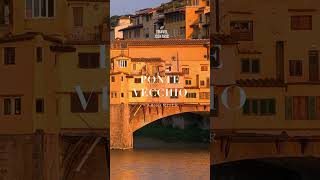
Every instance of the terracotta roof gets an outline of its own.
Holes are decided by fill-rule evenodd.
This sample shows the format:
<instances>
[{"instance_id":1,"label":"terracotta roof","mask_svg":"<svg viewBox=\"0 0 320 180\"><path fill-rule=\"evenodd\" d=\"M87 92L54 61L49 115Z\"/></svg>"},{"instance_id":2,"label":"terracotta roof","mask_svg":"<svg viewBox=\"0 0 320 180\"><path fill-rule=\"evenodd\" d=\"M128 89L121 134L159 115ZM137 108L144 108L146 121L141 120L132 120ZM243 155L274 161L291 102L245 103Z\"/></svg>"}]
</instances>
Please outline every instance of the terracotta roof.
<instances>
[{"instance_id":1,"label":"terracotta roof","mask_svg":"<svg viewBox=\"0 0 320 180\"><path fill-rule=\"evenodd\" d=\"M141 40L137 39L133 40L120 40L112 41L111 44L116 43L125 43L129 46L160 46L179 45L205 45L210 43L210 40L208 39L140 39Z\"/></svg>"},{"instance_id":2,"label":"terracotta roof","mask_svg":"<svg viewBox=\"0 0 320 180\"><path fill-rule=\"evenodd\" d=\"M121 31L131 30L134 29L143 28L143 25L141 24L137 25L133 25L123 29L118 30Z\"/></svg>"},{"instance_id":3,"label":"terracotta roof","mask_svg":"<svg viewBox=\"0 0 320 180\"><path fill-rule=\"evenodd\" d=\"M229 35L223 34L215 34L210 36L211 42L213 42L213 44L221 45L226 44L238 44L238 42Z\"/></svg>"},{"instance_id":4,"label":"terracotta roof","mask_svg":"<svg viewBox=\"0 0 320 180\"><path fill-rule=\"evenodd\" d=\"M131 58L131 61L134 62L165 62L160 58Z\"/></svg>"},{"instance_id":5,"label":"terracotta roof","mask_svg":"<svg viewBox=\"0 0 320 180\"><path fill-rule=\"evenodd\" d=\"M271 78L266 78L262 79L241 79L236 81L237 85L245 87L286 87L285 83L282 81L277 79Z\"/></svg>"},{"instance_id":6,"label":"terracotta roof","mask_svg":"<svg viewBox=\"0 0 320 180\"><path fill-rule=\"evenodd\" d=\"M39 35L43 37L44 40L49 41L56 43L62 43L62 40L56 37L37 32L29 32L25 33L16 35L10 35L10 34L4 37L0 38L0 43L5 43L21 41L31 40L35 38L35 37Z\"/></svg>"},{"instance_id":7,"label":"terracotta roof","mask_svg":"<svg viewBox=\"0 0 320 180\"><path fill-rule=\"evenodd\" d=\"M75 52L76 50L76 48L71 46L50 46L50 50L54 52Z\"/></svg>"},{"instance_id":8,"label":"terracotta roof","mask_svg":"<svg viewBox=\"0 0 320 180\"><path fill-rule=\"evenodd\" d=\"M131 58L129 56L123 55L117 55L119 56L112 57L111 60L121 57L127 58Z\"/></svg>"}]
</instances>

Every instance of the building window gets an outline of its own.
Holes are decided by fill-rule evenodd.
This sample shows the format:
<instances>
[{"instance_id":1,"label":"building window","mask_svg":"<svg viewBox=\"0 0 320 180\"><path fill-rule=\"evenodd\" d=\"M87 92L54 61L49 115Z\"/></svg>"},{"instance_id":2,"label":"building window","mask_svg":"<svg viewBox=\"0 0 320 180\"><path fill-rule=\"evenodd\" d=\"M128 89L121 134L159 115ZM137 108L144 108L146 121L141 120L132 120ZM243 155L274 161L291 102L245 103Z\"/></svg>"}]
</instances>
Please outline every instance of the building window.
<instances>
[{"instance_id":1,"label":"building window","mask_svg":"<svg viewBox=\"0 0 320 180\"><path fill-rule=\"evenodd\" d=\"M288 120L320 120L320 96L289 96L285 97L285 119Z\"/></svg>"},{"instance_id":2,"label":"building window","mask_svg":"<svg viewBox=\"0 0 320 180\"><path fill-rule=\"evenodd\" d=\"M99 60L100 56L99 53L79 53L79 68L88 69L94 69L99 68L100 62L100 58Z\"/></svg>"},{"instance_id":3,"label":"building window","mask_svg":"<svg viewBox=\"0 0 320 180\"><path fill-rule=\"evenodd\" d=\"M158 91L154 90L152 92L152 97L157 98L159 97L159 95Z\"/></svg>"},{"instance_id":4,"label":"building window","mask_svg":"<svg viewBox=\"0 0 320 180\"><path fill-rule=\"evenodd\" d=\"M4 50L4 64L7 65L11 65L15 64L15 48L13 47L5 47Z\"/></svg>"},{"instance_id":5,"label":"building window","mask_svg":"<svg viewBox=\"0 0 320 180\"><path fill-rule=\"evenodd\" d=\"M186 96L186 98L197 98L197 93L187 93Z\"/></svg>"},{"instance_id":6,"label":"building window","mask_svg":"<svg viewBox=\"0 0 320 180\"><path fill-rule=\"evenodd\" d=\"M122 68L126 68L128 64L127 65L127 60L119 60L118 63L119 67Z\"/></svg>"},{"instance_id":7,"label":"building window","mask_svg":"<svg viewBox=\"0 0 320 180\"><path fill-rule=\"evenodd\" d=\"M171 95L170 93L170 98L173 99L177 99L178 97L178 92L175 92L173 89Z\"/></svg>"},{"instance_id":8,"label":"building window","mask_svg":"<svg viewBox=\"0 0 320 180\"><path fill-rule=\"evenodd\" d=\"M115 82L115 76L111 76L111 82Z\"/></svg>"},{"instance_id":9,"label":"building window","mask_svg":"<svg viewBox=\"0 0 320 180\"><path fill-rule=\"evenodd\" d=\"M236 40L241 41L252 41L253 39L253 22L251 21L231 21L230 26L230 33L232 37Z\"/></svg>"},{"instance_id":10,"label":"building window","mask_svg":"<svg viewBox=\"0 0 320 180\"><path fill-rule=\"evenodd\" d=\"M189 68L182 68L182 73L187 74L189 74Z\"/></svg>"},{"instance_id":11,"label":"building window","mask_svg":"<svg viewBox=\"0 0 320 180\"><path fill-rule=\"evenodd\" d=\"M290 76L302 76L302 61L300 60L289 60L289 66Z\"/></svg>"},{"instance_id":12,"label":"building window","mask_svg":"<svg viewBox=\"0 0 320 180\"><path fill-rule=\"evenodd\" d=\"M20 115L21 113L21 98L16 98L14 99L15 105L14 110L16 111L14 111L15 115Z\"/></svg>"},{"instance_id":13,"label":"building window","mask_svg":"<svg viewBox=\"0 0 320 180\"><path fill-rule=\"evenodd\" d=\"M134 62L133 66L133 70L136 70L136 64Z\"/></svg>"},{"instance_id":14,"label":"building window","mask_svg":"<svg viewBox=\"0 0 320 180\"><path fill-rule=\"evenodd\" d=\"M201 71L208 71L208 66L204 65L206 66L201 66Z\"/></svg>"},{"instance_id":15,"label":"building window","mask_svg":"<svg viewBox=\"0 0 320 180\"><path fill-rule=\"evenodd\" d=\"M36 99L36 112L39 113L43 113L44 111L44 99L43 98L40 98Z\"/></svg>"},{"instance_id":16,"label":"building window","mask_svg":"<svg viewBox=\"0 0 320 180\"><path fill-rule=\"evenodd\" d=\"M247 99L243 107L243 114L246 115L258 115L256 116L274 115L276 112L276 103L275 99Z\"/></svg>"},{"instance_id":17,"label":"building window","mask_svg":"<svg viewBox=\"0 0 320 180\"><path fill-rule=\"evenodd\" d=\"M134 83L141 83L142 81L142 79L140 78L134 78Z\"/></svg>"},{"instance_id":18,"label":"building window","mask_svg":"<svg viewBox=\"0 0 320 180\"><path fill-rule=\"evenodd\" d=\"M200 92L199 94L199 98L202 99L210 99L210 92Z\"/></svg>"},{"instance_id":19,"label":"building window","mask_svg":"<svg viewBox=\"0 0 320 180\"><path fill-rule=\"evenodd\" d=\"M55 4L54 0L26 0L26 5L25 14L27 18L41 18L39 17L45 18L52 17L54 16L55 8Z\"/></svg>"},{"instance_id":20,"label":"building window","mask_svg":"<svg viewBox=\"0 0 320 180\"><path fill-rule=\"evenodd\" d=\"M291 30L312 30L312 16L308 15L303 15L305 16L291 16Z\"/></svg>"},{"instance_id":21,"label":"building window","mask_svg":"<svg viewBox=\"0 0 320 180\"><path fill-rule=\"evenodd\" d=\"M141 97L141 91L132 91L132 97Z\"/></svg>"},{"instance_id":22,"label":"building window","mask_svg":"<svg viewBox=\"0 0 320 180\"><path fill-rule=\"evenodd\" d=\"M124 93L121 93L121 97L124 98Z\"/></svg>"},{"instance_id":23,"label":"building window","mask_svg":"<svg viewBox=\"0 0 320 180\"><path fill-rule=\"evenodd\" d=\"M187 85L191 85L192 84L192 80L185 80L185 84Z\"/></svg>"},{"instance_id":24,"label":"building window","mask_svg":"<svg viewBox=\"0 0 320 180\"><path fill-rule=\"evenodd\" d=\"M244 58L242 59L241 60L241 72L244 73L259 73L260 71L260 60L258 59L254 59Z\"/></svg>"},{"instance_id":25,"label":"building window","mask_svg":"<svg viewBox=\"0 0 320 180\"><path fill-rule=\"evenodd\" d=\"M178 84L179 82L179 76L170 76L169 79L170 83L173 84Z\"/></svg>"},{"instance_id":26,"label":"building window","mask_svg":"<svg viewBox=\"0 0 320 180\"><path fill-rule=\"evenodd\" d=\"M83 7L73 7L73 25L77 27L82 27L83 25Z\"/></svg>"},{"instance_id":27,"label":"building window","mask_svg":"<svg viewBox=\"0 0 320 180\"><path fill-rule=\"evenodd\" d=\"M111 92L111 98L117 98L117 92Z\"/></svg>"},{"instance_id":28,"label":"building window","mask_svg":"<svg viewBox=\"0 0 320 180\"><path fill-rule=\"evenodd\" d=\"M200 86L205 86L205 81L201 80L200 82Z\"/></svg>"},{"instance_id":29,"label":"building window","mask_svg":"<svg viewBox=\"0 0 320 180\"><path fill-rule=\"evenodd\" d=\"M85 92L83 94L85 98L87 105L86 109L84 109L80 101L79 97L77 93L72 93L71 96L71 108L70 108L72 113L94 113L98 112L98 94L96 93L89 93Z\"/></svg>"},{"instance_id":30,"label":"building window","mask_svg":"<svg viewBox=\"0 0 320 180\"><path fill-rule=\"evenodd\" d=\"M10 115L11 113L11 99L9 98L4 98L4 107L3 105L4 109L4 115Z\"/></svg>"},{"instance_id":31,"label":"building window","mask_svg":"<svg viewBox=\"0 0 320 180\"><path fill-rule=\"evenodd\" d=\"M42 47L37 47L36 50L36 61L38 62L42 62L43 55L43 51Z\"/></svg>"}]
</instances>

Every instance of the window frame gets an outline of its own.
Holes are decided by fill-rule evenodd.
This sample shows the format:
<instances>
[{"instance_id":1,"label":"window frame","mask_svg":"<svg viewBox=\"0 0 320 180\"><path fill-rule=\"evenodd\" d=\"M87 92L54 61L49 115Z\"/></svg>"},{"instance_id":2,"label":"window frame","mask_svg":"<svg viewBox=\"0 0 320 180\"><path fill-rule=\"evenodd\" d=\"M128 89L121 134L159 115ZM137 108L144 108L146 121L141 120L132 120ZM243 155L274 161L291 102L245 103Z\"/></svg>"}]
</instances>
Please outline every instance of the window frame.
<instances>
[{"instance_id":1,"label":"window frame","mask_svg":"<svg viewBox=\"0 0 320 180\"><path fill-rule=\"evenodd\" d=\"M28 0L23 1L25 2L24 13L25 19L54 19L56 16L56 0L52 0L53 2L53 13L52 11L53 15L51 16L49 16L49 1L51 0L39 0L39 16L34 16L34 1L36 0L30 0L32 5L31 6L31 17L28 17L27 12L27 4L28 4L27 2ZM46 16L42 16L41 7L42 4L41 1L45 1L46 3Z\"/></svg>"}]
</instances>

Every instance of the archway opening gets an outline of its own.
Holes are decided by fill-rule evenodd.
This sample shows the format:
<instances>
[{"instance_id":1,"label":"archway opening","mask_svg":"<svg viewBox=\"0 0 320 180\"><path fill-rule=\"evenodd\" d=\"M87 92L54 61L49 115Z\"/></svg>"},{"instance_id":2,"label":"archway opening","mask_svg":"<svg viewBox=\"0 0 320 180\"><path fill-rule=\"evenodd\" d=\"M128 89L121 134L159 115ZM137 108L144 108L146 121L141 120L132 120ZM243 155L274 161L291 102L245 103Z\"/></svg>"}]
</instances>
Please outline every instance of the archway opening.
<instances>
[{"instance_id":1,"label":"archway opening","mask_svg":"<svg viewBox=\"0 0 320 180\"><path fill-rule=\"evenodd\" d=\"M211 165L211 180L236 180L240 179L253 180L271 180L269 179L278 180L317 180L319 177L319 172L320 158L308 157L282 157L280 158L273 158L253 159L243 160L224 163L215 165Z\"/></svg>"},{"instance_id":2,"label":"archway opening","mask_svg":"<svg viewBox=\"0 0 320 180\"><path fill-rule=\"evenodd\" d=\"M133 143L134 149L157 148L191 148L191 147L207 149L209 144L210 138L210 121L208 117L210 113L200 112L199 113L193 112L188 112L174 115L159 119L137 130L133 134Z\"/></svg>"}]
</instances>

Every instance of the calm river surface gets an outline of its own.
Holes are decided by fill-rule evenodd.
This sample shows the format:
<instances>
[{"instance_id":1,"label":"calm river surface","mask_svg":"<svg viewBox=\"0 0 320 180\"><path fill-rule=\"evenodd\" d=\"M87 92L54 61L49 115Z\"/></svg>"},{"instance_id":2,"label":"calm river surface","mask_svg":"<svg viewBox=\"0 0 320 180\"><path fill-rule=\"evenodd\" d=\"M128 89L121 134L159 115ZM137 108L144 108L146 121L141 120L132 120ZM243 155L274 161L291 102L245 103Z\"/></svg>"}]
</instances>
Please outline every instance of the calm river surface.
<instances>
[{"instance_id":1,"label":"calm river surface","mask_svg":"<svg viewBox=\"0 0 320 180\"><path fill-rule=\"evenodd\" d=\"M148 143L148 147L143 144L135 142L135 149L122 151L116 150L111 150L111 180L209 180L210 174L210 158L209 151L204 146L177 144L176 143L164 148L164 142L156 142L152 140L153 143ZM142 142L146 142L145 138Z\"/></svg>"}]
</instances>

